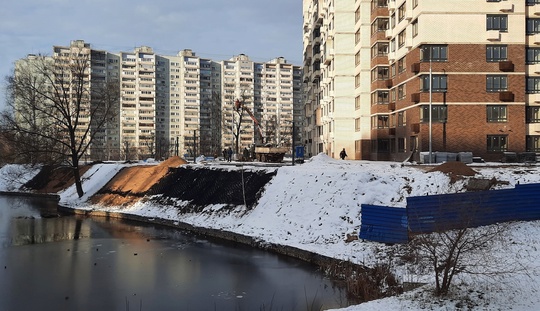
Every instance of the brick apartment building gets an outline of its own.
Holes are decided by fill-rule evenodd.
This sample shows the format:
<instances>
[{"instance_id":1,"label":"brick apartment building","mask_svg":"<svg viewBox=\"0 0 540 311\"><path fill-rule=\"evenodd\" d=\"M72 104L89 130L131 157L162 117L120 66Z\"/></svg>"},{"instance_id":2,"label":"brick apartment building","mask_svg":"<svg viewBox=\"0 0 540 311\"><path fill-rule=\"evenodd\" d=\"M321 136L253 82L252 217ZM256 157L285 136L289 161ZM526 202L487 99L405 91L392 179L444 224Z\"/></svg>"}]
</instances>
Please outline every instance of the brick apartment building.
<instances>
[{"instance_id":1,"label":"brick apartment building","mask_svg":"<svg viewBox=\"0 0 540 311\"><path fill-rule=\"evenodd\" d=\"M501 160L506 152L540 152L540 70L536 64L540 62L540 16L540 0L481 1L393 0L361 0L341 2L333 0L305 0L304 4L305 36L313 38L313 29L321 27L323 49L328 49L327 33L330 25L347 25L352 28L347 33L354 37L353 62L348 64L356 69L350 78L354 83L354 102L341 106L335 106L335 110L346 109L354 120L349 130L349 141L341 144L354 147L354 158L359 159L402 161L409 158L418 161L430 160L425 154L431 150L433 154L468 152L487 161ZM313 117L313 127L324 134L326 124L336 127L343 122L325 114L323 109ZM307 105L314 106L313 111L325 104L311 102ZM339 53L335 51L335 56L331 62L338 62ZM318 140L319 145L324 153L324 141ZM304 58L308 74L310 65Z\"/></svg>"}]
</instances>

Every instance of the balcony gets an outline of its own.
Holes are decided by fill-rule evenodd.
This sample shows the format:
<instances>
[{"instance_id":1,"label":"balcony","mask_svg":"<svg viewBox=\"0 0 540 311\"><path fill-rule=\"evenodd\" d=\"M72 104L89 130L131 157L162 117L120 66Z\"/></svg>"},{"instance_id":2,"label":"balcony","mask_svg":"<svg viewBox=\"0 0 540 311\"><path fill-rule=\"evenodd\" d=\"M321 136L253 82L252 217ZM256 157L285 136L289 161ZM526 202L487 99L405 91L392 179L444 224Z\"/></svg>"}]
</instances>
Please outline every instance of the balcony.
<instances>
[{"instance_id":1,"label":"balcony","mask_svg":"<svg viewBox=\"0 0 540 311\"><path fill-rule=\"evenodd\" d=\"M504 2L499 2L499 11L504 12L513 12L514 10L514 5L508 1L502 1Z\"/></svg>"},{"instance_id":2,"label":"balcony","mask_svg":"<svg viewBox=\"0 0 540 311\"><path fill-rule=\"evenodd\" d=\"M420 102L420 93L413 93L410 95L411 101L411 102L415 102L416 103Z\"/></svg>"},{"instance_id":3,"label":"balcony","mask_svg":"<svg viewBox=\"0 0 540 311\"><path fill-rule=\"evenodd\" d=\"M389 128L389 135L391 135L395 136L396 134L396 128Z\"/></svg>"},{"instance_id":4,"label":"balcony","mask_svg":"<svg viewBox=\"0 0 540 311\"><path fill-rule=\"evenodd\" d=\"M411 131L414 133L419 133L420 131L420 124L418 123L413 123L415 124L411 124Z\"/></svg>"},{"instance_id":5,"label":"balcony","mask_svg":"<svg viewBox=\"0 0 540 311\"><path fill-rule=\"evenodd\" d=\"M510 72L514 71L514 63L513 65L512 61L502 61L500 62L499 63L499 70L505 72Z\"/></svg>"},{"instance_id":6,"label":"balcony","mask_svg":"<svg viewBox=\"0 0 540 311\"><path fill-rule=\"evenodd\" d=\"M388 107L389 110L391 111L395 111L396 107L396 103L394 102L389 102Z\"/></svg>"},{"instance_id":7,"label":"balcony","mask_svg":"<svg viewBox=\"0 0 540 311\"><path fill-rule=\"evenodd\" d=\"M512 92L506 91L502 91L504 92L499 92L499 100L505 102L513 102L514 100L514 94Z\"/></svg>"},{"instance_id":8,"label":"balcony","mask_svg":"<svg viewBox=\"0 0 540 311\"><path fill-rule=\"evenodd\" d=\"M391 39L392 37L393 31L392 29L389 29L385 30L385 36L387 39Z\"/></svg>"},{"instance_id":9,"label":"balcony","mask_svg":"<svg viewBox=\"0 0 540 311\"><path fill-rule=\"evenodd\" d=\"M418 74L420 71L420 63L418 62L411 64L411 71L416 74Z\"/></svg>"},{"instance_id":10,"label":"balcony","mask_svg":"<svg viewBox=\"0 0 540 311\"><path fill-rule=\"evenodd\" d=\"M395 11L396 7L396 3L395 0L389 0L388 3L388 9L390 12Z\"/></svg>"},{"instance_id":11,"label":"balcony","mask_svg":"<svg viewBox=\"0 0 540 311\"><path fill-rule=\"evenodd\" d=\"M486 33L486 40L491 41L500 41L500 34L499 30L487 30Z\"/></svg>"},{"instance_id":12,"label":"balcony","mask_svg":"<svg viewBox=\"0 0 540 311\"><path fill-rule=\"evenodd\" d=\"M386 86L387 88L391 88L393 85L393 81L392 79L388 79L387 81L386 79Z\"/></svg>"},{"instance_id":13,"label":"balcony","mask_svg":"<svg viewBox=\"0 0 540 311\"><path fill-rule=\"evenodd\" d=\"M535 34L531 36L530 44L531 43L536 45L540 45L540 34Z\"/></svg>"},{"instance_id":14,"label":"balcony","mask_svg":"<svg viewBox=\"0 0 540 311\"><path fill-rule=\"evenodd\" d=\"M535 73L536 74L540 74L540 64L532 64L534 65L530 65L530 71Z\"/></svg>"}]
</instances>

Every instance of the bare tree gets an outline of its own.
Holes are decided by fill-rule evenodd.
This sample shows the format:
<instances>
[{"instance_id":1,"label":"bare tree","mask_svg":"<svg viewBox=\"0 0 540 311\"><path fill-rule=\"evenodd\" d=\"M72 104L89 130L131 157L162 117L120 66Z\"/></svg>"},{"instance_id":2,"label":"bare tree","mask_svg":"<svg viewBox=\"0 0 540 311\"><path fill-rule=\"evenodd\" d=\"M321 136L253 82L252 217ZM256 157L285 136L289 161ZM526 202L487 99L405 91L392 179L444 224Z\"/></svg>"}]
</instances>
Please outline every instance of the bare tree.
<instances>
[{"instance_id":1,"label":"bare tree","mask_svg":"<svg viewBox=\"0 0 540 311\"><path fill-rule=\"evenodd\" d=\"M37 56L19 61L13 74L7 78L9 95L8 102L8 109L1 113L1 127L19 155L32 161L50 164L68 164L73 170L77 192L80 197L84 194L79 169L79 162L86 153L98 133L114 118L119 96L119 90L117 81L93 80L90 76L90 54L80 52L64 57L55 57Z\"/></svg>"},{"instance_id":2,"label":"bare tree","mask_svg":"<svg viewBox=\"0 0 540 311\"><path fill-rule=\"evenodd\" d=\"M486 226L478 226L480 217L487 211L480 212L479 208L473 204L463 202L457 206L449 207L440 212L448 216L453 214L452 218L440 218L436 215L439 220L434 223L441 223L430 233L417 234L412 237L408 246L411 252L407 257L416 259L415 265L421 269L426 269L435 276L435 296L446 296L456 277L462 274L491 277L495 278L522 270L512 258L497 256L497 251L493 251L498 247L504 247L506 234L509 227L508 223L499 223Z\"/></svg>"}]
</instances>

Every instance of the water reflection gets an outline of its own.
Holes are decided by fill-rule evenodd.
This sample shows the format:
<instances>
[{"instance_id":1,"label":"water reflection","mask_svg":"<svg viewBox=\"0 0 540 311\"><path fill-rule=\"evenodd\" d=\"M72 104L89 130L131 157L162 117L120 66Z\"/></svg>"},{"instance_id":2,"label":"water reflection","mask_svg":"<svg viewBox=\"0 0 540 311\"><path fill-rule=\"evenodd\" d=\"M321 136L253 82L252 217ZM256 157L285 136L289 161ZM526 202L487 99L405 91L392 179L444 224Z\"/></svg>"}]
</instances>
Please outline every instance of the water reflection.
<instances>
[{"instance_id":1,"label":"water reflection","mask_svg":"<svg viewBox=\"0 0 540 311\"><path fill-rule=\"evenodd\" d=\"M334 287L311 266L302 262L234 244L212 242L175 230L165 228L99 218L92 219L81 217L56 217L54 203L36 210L35 206L44 204L43 200L18 200L0 196L0 268L0 310L315 310L348 306L344 291Z\"/></svg>"}]
</instances>

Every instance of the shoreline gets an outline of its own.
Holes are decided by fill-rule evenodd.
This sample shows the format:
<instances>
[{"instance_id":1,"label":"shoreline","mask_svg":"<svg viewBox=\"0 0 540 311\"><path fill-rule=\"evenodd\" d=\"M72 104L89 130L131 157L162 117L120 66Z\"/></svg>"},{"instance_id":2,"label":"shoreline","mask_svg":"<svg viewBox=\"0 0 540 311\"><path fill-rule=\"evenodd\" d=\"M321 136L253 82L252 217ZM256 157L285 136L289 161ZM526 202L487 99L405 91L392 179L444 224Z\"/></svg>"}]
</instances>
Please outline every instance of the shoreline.
<instances>
[{"instance_id":1,"label":"shoreline","mask_svg":"<svg viewBox=\"0 0 540 311\"><path fill-rule=\"evenodd\" d=\"M121 219L159 225L186 231L204 236L242 244L294 258L316 265L320 268L333 265L339 265L345 262L363 269L368 269L367 267L353 263L349 261L338 259L293 247L262 241L249 236L229 231L208 228L196 226L180 221L154 217L150 217L118 212L100 211L80 209L59 205L57 209L61 212L73 215Z\"/></svg>"}]
</instances>

